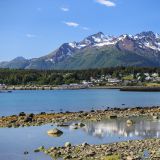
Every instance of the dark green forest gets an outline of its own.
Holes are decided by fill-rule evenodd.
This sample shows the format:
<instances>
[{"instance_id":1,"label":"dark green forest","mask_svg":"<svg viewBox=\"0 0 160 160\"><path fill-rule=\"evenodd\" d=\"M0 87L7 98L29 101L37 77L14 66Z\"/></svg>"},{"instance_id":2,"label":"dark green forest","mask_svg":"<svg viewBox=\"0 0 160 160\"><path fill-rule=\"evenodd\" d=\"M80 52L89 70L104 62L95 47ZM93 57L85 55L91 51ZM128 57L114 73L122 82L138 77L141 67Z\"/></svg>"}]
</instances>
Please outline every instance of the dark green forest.
<instances>
[{"instance_id":1,"label":"dark green forest","mask_svg":"<svg viewBox=\"0 0 160 160\"><path fill-rule=\"evenodd\" d=\"M41 70L43 71L35 70L26 70L6 69L0 69L0 84L13 85L29 85L33 84L38 85L57 85L75 83L79 83L83 80L85 80L89 81L91 77L95 78L99 78L103 75L110 75L113 77L117 77L121 74L122 75L134 74L139 73L155 73L155 72L160 74L160 68L149 68L129 67L117 67L115 68L108 68L98 69L78 70L64 70L66 71L60 70Z\"/></svg>"}]
</instances>

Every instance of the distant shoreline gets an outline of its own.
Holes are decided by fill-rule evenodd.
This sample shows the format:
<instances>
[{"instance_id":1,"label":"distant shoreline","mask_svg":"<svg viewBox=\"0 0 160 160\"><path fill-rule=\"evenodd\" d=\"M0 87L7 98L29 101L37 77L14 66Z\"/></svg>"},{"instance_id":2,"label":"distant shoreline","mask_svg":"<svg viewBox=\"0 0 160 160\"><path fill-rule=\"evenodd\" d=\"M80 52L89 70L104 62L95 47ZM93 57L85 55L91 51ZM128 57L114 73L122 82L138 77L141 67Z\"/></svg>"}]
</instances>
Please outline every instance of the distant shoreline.
<instances>
[{"instance_id":1,"label":"distant shoreline","mask_svg":"<svg viewBox=\"0 0 160 160\"><path fill-rule=\"evenodd\" d=\"M138 86L134 86L130 87L131 86L127 87L124 87L120 88L120 91L129 91L142 92L140 91L145 92L143 91L148 92L160 92L160 87L152 87Z\"/></svg>"},{"instance_id":2,"label":"distant shoreline","mask_svg":"<svg viewBox=\"0 0 160 160\"><path fill-rule=\"evenodd\" d=\"M158 86L151 86L153 87L145 86L88 86L90 87L84 86L70 86L66 87L62 86L54 86L47 85L43 86L8 86L4 89L0 91L11 90L72 90L89 89L119 89L121 91L134 91L139 92L143 91L148 92L160 92L160 87Z\"/></svg>"}]
</instances>

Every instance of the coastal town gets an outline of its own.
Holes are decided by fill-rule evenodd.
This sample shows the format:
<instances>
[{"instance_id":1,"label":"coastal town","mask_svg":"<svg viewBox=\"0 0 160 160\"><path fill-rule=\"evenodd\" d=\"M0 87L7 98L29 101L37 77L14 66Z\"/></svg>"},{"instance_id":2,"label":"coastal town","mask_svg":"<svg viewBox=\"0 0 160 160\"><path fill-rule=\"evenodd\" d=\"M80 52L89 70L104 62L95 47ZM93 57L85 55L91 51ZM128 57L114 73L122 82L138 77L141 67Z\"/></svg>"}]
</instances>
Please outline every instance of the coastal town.
<instances>
[{"instance_id":1,"label":"coastal town","mask_svg":"<svg viewBox=\"0 0 160 160\"><path fill-rule=\"evenodd\" d=\"M160 75L157 73L139 73L135 74L131 74L125 75L120 74L114 75L101 75L99 79L98 77L97 79L91 77L91 80L92 84L99 85L103 85L103 84L107 86L107 85L110 86L111 85L115 86L113 85L131 86L135 85L138 86L143 85L147 85L151 83L156 86L156 85L160 84Z\"/></svg>"},{"instance_id":2,"label":"coastal town","mask_svg":"<svg viewBox=\"0 0 160 160\"><path fill-rule=\"evenodd\" d=\"M91 88L100 87L113 88L111 87L119 88L127 86L135 86L154 87L160 87L160 74L158 73L135 73L137 74L132 74L124 75L120 74L114 75L109 74L103 75L99 75L94 77L90 77L90 80L82 80L78 83L74 83L58 85L39 85L35 84L21 85L12 85L0 84L0 90L20 90L31 89L35 90L42 89L40 90L64 89L80 89Z\"/></svg>"}]
</instances>

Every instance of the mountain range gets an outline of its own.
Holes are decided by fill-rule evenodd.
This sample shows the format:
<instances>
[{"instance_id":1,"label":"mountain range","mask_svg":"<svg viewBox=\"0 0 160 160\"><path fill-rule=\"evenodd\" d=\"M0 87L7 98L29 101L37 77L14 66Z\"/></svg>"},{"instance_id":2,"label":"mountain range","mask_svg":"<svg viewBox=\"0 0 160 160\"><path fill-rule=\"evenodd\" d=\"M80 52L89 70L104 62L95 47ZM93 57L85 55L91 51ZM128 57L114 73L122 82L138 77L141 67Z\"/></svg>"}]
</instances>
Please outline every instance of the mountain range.
<instances>
[{"instance_id":1,"label":"mountain range","mask_svg":"<svg viewBox=\"0 0 160 160\"><path fill-rule=\"evenodd\" d=\"M27 59L23 57L18 57L8 62L0 62L0 68L28 69L48 70L53 69L63 69L61 70L70 69L79 69L100 68L122 66L156 67L160 67L160 35L151 31L146 32L142 32L135 35L131 35L125 34L118 36L107 36L100 32L93 35L87 37L79 42L64 43L57 49L51 53L39 58Z\"/></svg>"}]
</instances>

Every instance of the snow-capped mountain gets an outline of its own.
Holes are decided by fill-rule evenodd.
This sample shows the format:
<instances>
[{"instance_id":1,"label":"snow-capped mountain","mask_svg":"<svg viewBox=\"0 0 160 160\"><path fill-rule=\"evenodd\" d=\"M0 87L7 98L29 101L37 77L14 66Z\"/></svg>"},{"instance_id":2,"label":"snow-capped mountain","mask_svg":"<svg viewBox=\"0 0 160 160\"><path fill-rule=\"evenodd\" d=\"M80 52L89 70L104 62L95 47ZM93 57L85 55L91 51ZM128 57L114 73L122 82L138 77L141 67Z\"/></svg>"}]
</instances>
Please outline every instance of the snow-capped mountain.
<instances>
[{"instance_id":1,"label":"snow-capped mountain","mask_svg":"<svg viewBox=\"0 0 160 160\"><path fill-rule=\"evenodd\" d=\"M156 33L155 35L154 33L150 31L148 32L143 32L134 36L134 39L139 42L139 44L138 42L139 47L146 49L148 48L156 51L160 51L160 35Z\"/></svg>"},{"instance_id":2,"label":"snow-capped mountain","mask_svg":"<svg viewBox=\"0 0 160 160\"><path fill-rule=\"evenodd\" d=\"M134 48L144 49L151 50L158 52L160 51L160 35L158 34L154 34L154 33L150 31L148 32L143 32L139 34L133 35L129 35L125 34L117 37L113 36L107 36L105 35L101 32L98 33L90 36L79 42L75 42L67 43L63 44L57 51L51 54L52 59L49 59L53 62L57 62L57 60L60 60L66 57L67 56L72 56L72 53L73 55L75 51L84 49L85 48L97 47L98 48L106 46L112 46L119 45L121 49L134 50Z\"/></svg>"},{"instance_id":3,"label":"snow-capped mountain","mask_svg":"<svg viewBox=\"0 0 160 160\"><path fill-rule=\"evenodd\" d=\"M160 35L151 31L146 32L142 32L135 35L131 35L125 34L118 36L111 36L105 35L101 32L92 35L87 37L79 42L72 42L63 44L57 49L53 52L43 57L31 59L32 60L26 60L23 58L18 59L23 62L21 63L19 62L20 65L15 67L14 59L10 62L6 62L0 63L0 67L7 68L13 68L36 69L81 69L105 67L115 66L119 65L130 66L160 66ZM17 58L16 63L17 65Z\"/></svg>"},{"instance_id":4,"label":"snow-capped mountain","mask_svg":"<svg viewBox=\"0 0 160 160\"><path fill-rule=\"evenodd\" d=\"M98 46L101 47L105 45L108 45L116 43L111 41L114 41L114 37L105 36L102 32L99 32L99 33L92 35L79 42L75 42L65 43L61 46L55 51L49 55L47 55L48 57L47 61L52 61L53 63L57 63L59 61L63 60L65 57L72 56L75 52L85 49L85 48L98 47Z\"/></svg>"}]
</instances>

